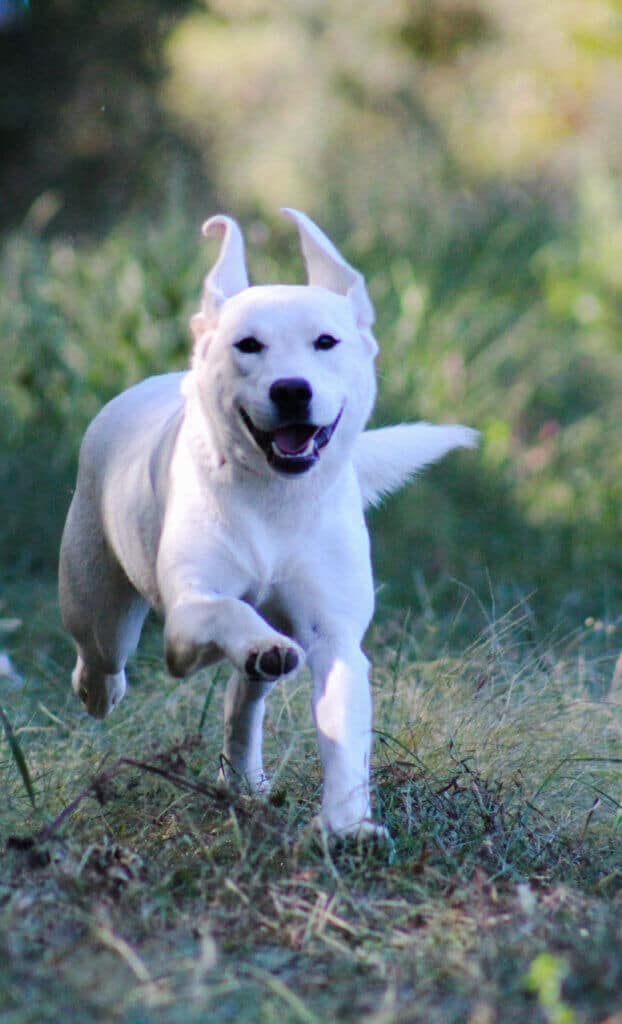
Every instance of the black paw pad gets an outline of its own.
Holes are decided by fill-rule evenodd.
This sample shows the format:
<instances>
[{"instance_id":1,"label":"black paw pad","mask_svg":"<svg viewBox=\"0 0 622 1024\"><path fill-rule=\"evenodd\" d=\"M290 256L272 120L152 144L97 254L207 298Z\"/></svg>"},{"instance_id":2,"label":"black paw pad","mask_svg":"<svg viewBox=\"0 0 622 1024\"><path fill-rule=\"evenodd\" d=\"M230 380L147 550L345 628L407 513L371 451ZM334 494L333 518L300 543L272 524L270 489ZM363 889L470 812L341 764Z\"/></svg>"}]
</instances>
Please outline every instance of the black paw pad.
<instances>
[{"instance_id":1,"label":"black paw pad","mask_svg":"<svg viewBox=\"0 0 622 1024\"><path fill-rule=\"evenodd\" d=\"M282 653L279 648L275 647L262 653L257 660L257 669L259 673L265 677L271 678L275 678L283 674L282 663Z\"/></svg>"},{"instance_id":2,"label":"black paw pad","mask_svg":"<svg viewBox=\"0 0 622 1024\"><path fill-rule=\"evenodd\" d=\"M293 671L298 666L298 656L293 649L282 649L276 646L258 654L254 652L250 654L245 663L245 670L247 677L253 681L276 679Z\"/></svg>"},{"instance_id":3,"label":"black paw pad","mask_svg":"<svg viewBox=\"0 0 622 1024\"><path fill-rule=\"evenodd\" d=\"M298 666L299 660L297 653L291 649L287 649L285 652L283 662L283 674L287 674L293 671Z\"/></svg>"}]
</instances>

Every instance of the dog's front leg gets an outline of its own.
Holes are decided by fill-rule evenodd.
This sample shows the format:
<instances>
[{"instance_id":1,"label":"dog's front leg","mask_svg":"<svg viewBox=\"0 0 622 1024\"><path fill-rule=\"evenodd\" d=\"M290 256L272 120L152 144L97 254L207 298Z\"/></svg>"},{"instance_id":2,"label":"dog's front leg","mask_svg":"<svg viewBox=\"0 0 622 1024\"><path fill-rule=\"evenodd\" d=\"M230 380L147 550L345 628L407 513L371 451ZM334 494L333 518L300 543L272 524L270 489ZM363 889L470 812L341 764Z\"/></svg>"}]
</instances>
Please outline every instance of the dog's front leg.
<instances>
[{"instance_id":1,"label":"dog's front leg","mask_svg":"<svg viewBox=\"0 0 622 1024\"><path fill-rule=\"evenodd\" d=\"M308 653L308 661L313 680L312 706L324 776L321 822L330 834L342 835L384 834L383 828L372 821L369 785L369 777L372 729L372 709L369 682L369 664L357 641L333 635L313 644Z\"/></svg>"},{"instance_id":2,"label":"dog's front leg","mask_svg":"<svg viewBox=\"0 0 622 1024\"><path fill-rule=\"evenodd\" d=\"M171 673L181 677L196 668L227 656L236 668L229 682L225 700L225 728L223 756L220 778L232 785L246 784L251 790L260 791L267 789L267 780L264 774L262 757L263 721L266 697L278 679L290 676L300 668L304 661L303 651L293 640L277 632L249 605L241 600L214 593L192 592L181 596L166 615L165 626L166 660Z\"/></svg>"},{"instance_id":3,"label":"dog's front leg","mask_svg":"<svg viewBox=\"0 0 622 1024\"><path fill-rule=\"evenodd\" d=\"M173 676L182 677L199 667L227 657L248 680L257 684L270 683L293 674L304 662L304 652L295 642L276 631L245 601L214 591L198 590L184 593L166 610L164 635L167 665Z\"/></svg>"}]
</instances>

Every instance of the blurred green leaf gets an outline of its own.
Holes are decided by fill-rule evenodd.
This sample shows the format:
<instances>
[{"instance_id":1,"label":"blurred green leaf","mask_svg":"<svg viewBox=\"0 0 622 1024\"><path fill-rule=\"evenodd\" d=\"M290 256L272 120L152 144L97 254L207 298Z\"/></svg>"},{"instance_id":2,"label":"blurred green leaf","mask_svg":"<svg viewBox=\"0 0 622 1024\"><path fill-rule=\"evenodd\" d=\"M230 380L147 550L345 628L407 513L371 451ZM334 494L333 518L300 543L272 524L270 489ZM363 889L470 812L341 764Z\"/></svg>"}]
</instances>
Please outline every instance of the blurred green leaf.
<instances>
[{"instance_id":1,"label":"blurred green leaf","mask_svg":"<svg viewBox=\"0 0 622 1024\"><path fill-rule=\"evenodd\" d=\"M8 718L2 707L0 705L0 720L14 760L21 776L31 804L34 810L36 808L35 793L26 759Z\"/></svg>"}]
</instances>

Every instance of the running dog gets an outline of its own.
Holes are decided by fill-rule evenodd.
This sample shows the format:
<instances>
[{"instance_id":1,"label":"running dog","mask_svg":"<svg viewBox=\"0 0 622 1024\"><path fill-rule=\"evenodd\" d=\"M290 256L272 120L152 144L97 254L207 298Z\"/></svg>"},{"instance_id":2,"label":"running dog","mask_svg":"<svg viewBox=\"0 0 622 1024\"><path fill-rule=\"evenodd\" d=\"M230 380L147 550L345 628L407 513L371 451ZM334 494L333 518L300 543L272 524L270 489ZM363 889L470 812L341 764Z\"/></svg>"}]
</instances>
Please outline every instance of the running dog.
<instances>
[{"instance_id":1,"label":"running dog","mask_svg":"<svg viewBox=\"0 0 622 1024\"><path fill-rule=\"evenodd\" d=\"M112 400L89 426L81 449L76 490L68 514L60 552L60 600L64 624L75 640L78 656L71 683L91 715L102 719L121 701L126 689L125 663L136 648L149 607L163 618L167 666L179 678L225 657L234 668L225 696L224 781L243 780L256 791L268 787L262 760L262 727L266 697L277 681L291 678L306 662L312 678L312 706L324 776L320 823L332 835L383 834L371 813L369 783L372 718L368 661L360 646L373 612L374 594L364 509L454 448L476 446L478 433L464 426L417 423L365 431L375 396L373 309L362 275L347 263L328 238L302 212L283 211L297 225L308 274L308 284L249 286L241 230L231 218L218 216L206 221L203 234L221 239L220 255L205 281L200 310L191 319L194 348L189 372L151 377Z\"/></svg>"}]
</instances>

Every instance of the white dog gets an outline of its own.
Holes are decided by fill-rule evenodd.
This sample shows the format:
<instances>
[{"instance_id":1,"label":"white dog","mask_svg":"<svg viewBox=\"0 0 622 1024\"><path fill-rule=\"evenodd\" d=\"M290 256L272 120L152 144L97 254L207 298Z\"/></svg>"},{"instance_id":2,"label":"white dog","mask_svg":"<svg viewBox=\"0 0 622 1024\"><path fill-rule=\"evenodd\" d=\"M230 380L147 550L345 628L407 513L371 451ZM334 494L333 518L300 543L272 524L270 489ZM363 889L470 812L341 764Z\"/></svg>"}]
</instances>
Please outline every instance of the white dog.
<instances>
[{"instance_id":1,"label":"white dog","mask_svg":"<svg viewBox=\"0 0 622 1024\"><path fill-rule=\"evenodd\" d=\"M278 681L295 675L306 660L313 680L312 706L324 776L321 822L329 832L344 835L379 831L371 819L369 784L372 714L367 659L360 646L372 614L374 597L364 508L455 447L476 445L477 432L461 426L404 425L363 432L375 398L373 311L363 280L304 213L284 211L297 225L308 270L308 286L248 286L242 236L236 222L220 215L205 223L204 235L222 237L220 257L206 279L201 309L190 321L195 342L191 371L150 378L111 401L88 428L81 451L78 478L61 545L60 596L64 623L75 639L78 656L71 682L92 716L103 717L120 702L126 688L125 663L135 650L149 606L163 616L167 667L178 677L226 656L235 668L225 696L224 773L230 782L243 777L254 790L266 788L262 757L262 725L266 695Z\"/></svg>"}]
</instances>

